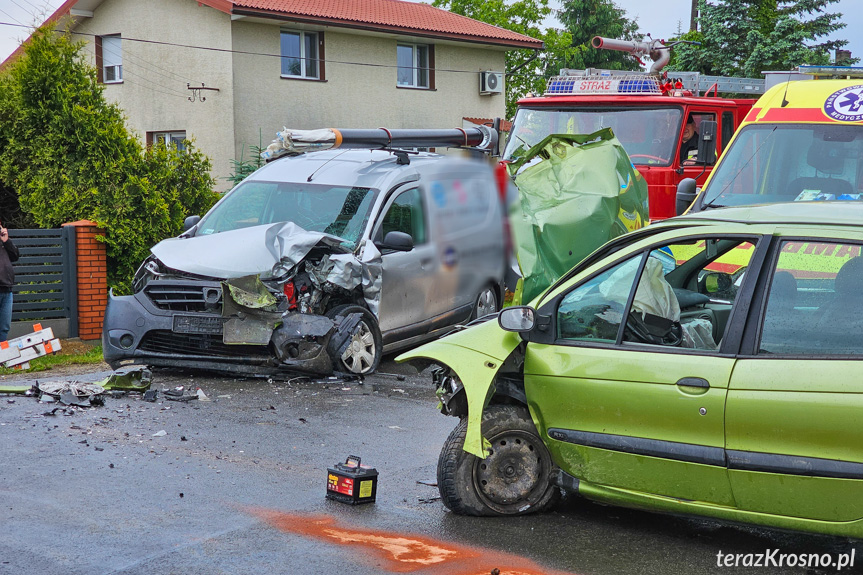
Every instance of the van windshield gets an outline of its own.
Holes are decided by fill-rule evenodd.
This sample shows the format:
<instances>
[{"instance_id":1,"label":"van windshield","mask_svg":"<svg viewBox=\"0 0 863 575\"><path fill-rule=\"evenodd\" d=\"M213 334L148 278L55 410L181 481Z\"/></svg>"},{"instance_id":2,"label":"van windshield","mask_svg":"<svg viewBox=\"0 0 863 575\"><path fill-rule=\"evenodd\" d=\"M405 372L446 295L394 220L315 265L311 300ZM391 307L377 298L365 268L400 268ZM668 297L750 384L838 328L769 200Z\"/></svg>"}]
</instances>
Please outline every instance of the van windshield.
<instances>
[{"instance_id":1,"label":"van windshield","mask_svg":"<svg viewBox=\"0 0 863 575\"><path fill-rule=\"evenodd\" d=\"M325 233L340 237L355 246L362 236L377 190L369 188L276 182L245 181L233 190L201 219L197 229L198 236L234 230L247 227L282 222L293 222L305 230Z\"/></svg>"},{"instance_id":2,"label":"van windshield","mask_svg":"<svg viewBox=\"0 0 863 575\"><path fill-rule=\"evenodd\" d=\"M504 154L503 160L515 160L550 134L590 134L604 128L612 128L615 135L624 147L634 165L645 165L668 166L676 159L675 154L681 129L682 107L661 108L631 107L602 108L594 107L565 109L520 108L517 112Z\"/></svg>"},{"instance_id":3,"label":"van windshield","mask_svg":"<svg viewBox=\"0 0 863 575\"><path fill-rule=\"evenodd\" d=\"M714 172L704 191L703 207L737 206L795 201L863 200L863 126L836 123L803 125L761 124L745 126L738 134Z\"/></svg>"}]
</instances>

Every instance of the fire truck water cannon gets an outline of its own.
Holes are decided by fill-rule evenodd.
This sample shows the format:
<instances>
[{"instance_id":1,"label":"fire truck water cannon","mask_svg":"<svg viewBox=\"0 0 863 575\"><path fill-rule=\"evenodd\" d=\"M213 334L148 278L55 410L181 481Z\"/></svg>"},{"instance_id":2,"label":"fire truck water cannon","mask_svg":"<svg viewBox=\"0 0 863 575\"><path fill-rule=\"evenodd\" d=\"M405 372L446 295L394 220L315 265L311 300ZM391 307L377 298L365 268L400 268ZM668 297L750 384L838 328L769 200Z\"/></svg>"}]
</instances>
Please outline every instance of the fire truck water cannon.
<instances>
[{"instance_id":1,"label":"fire truck water cannon","mask_svg":"<svg viewBox=\"0 0 863 575\"><path fill-rule=\"evenodd\" d=\"M438 129L338 129L296 130L285 128L277 134L276 138L261 155L264 160L270 160L285 155L294 155L312 151L336 148L367 149L383 149L452 147L478 150L483 152L496 153L499 134L496 129L482 125L468 128Z\"/></svg>"},{"instance_id":2,"label":"fire truck water cannon","mask_svg":"<svg viewBox=\"0 0 863 575\"><path fill-rule=\"evenodd\" d=\"M695 45L701 45L697 42L687 41L677 41L666 45L662 40L654 40L647 36L642 42L634 41L613 39L596 36L591 41L592 46L597 49L604 49L624 52L633 54L640 63L643 57L649 57L653 62L649 72L656 75L670 62L671 50L674 46L683 43Z\"/></svg>"}]
</instances>

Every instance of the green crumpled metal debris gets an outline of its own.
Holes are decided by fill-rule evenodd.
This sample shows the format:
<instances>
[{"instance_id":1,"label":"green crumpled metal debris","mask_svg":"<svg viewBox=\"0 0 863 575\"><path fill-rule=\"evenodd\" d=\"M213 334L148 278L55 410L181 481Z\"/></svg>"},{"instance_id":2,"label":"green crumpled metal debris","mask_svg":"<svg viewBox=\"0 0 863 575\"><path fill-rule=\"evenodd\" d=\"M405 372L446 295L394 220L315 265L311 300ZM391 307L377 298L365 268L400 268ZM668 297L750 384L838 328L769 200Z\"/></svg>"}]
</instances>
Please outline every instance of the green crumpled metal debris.
<instances>
[{"instance_id":1,"label":"green crumpled metal debris","mask_svg":"<svg viewBox=\"0 0 863 575\"><path fill-rule=\"evenodd\" d=\"M247 308L258 309L270 307L276 305L276 299L273 295L260 280L259 275L251 275L228 280L222 284L230 290L231 299L236 303Z\"/></svg>"},{"instance_id":2,"label":"green crumpled metal debris","mask_svg":"<svg viewBox=\"0 0 863 575\"><path fill-rule=\"evenodd\" d=\"M517 256L523 279L520 302L529 303L574 266L599 247L613 238L646 225L649 217L647 185L609 127L588 135L558 134L548 136L508 167L518 189L520 200L511 210L510 220L517 247Z\"/></svg>"}]
</instances>

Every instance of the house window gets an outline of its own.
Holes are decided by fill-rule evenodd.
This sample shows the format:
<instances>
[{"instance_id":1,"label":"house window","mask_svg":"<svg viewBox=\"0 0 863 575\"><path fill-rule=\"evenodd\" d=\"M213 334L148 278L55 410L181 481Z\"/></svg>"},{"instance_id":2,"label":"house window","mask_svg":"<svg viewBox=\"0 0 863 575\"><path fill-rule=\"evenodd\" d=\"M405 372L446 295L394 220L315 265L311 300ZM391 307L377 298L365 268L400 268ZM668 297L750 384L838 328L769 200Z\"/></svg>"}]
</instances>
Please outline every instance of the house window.
<instances>
[{"instance_id":1,"label":"house window","mask_svg":"<svg viewBox=\"0 0 863 575\"><path fill-rule=\"evenodd\" d=\"M298 78L323 80L323 34L318 32L306 32L288 31L282 30L281 35L281 76L288 78Z\"/></svg>"},{"instance_id":2,"label":"house window","mask_svg":"<svg viewBox=\"0 0 863 575\"><path fill-rule=\"evenodd\" d=\"M147 145L153 145L162 143L168 146L174 145L180 151L185 150L184 142L186 139L186 131L167 131L163 132L147 132Z\"/></svg>"},{"instance_id":3,"label":"house window","mask_svg":"<svg viewBox=\"0 0 863 575\"><path fill-rule=\"evenodd\" d=\"M101 36L96 36L96 59L97 69L99 77L98 80L103 83L119 83L123 81L122 66L122 42L121 37L118 33L117 35Z\"/></svg>"},{"instance_id":4,"label":"house window","mask_svg":"<svg viewBox=\"0 0 863 575\"><path fill-rule=\"evenodd\" d=\"M414 44L397 44L397 86L430 89L434 89L434 53L433 46Z\"/></svg>"}]
</instances>

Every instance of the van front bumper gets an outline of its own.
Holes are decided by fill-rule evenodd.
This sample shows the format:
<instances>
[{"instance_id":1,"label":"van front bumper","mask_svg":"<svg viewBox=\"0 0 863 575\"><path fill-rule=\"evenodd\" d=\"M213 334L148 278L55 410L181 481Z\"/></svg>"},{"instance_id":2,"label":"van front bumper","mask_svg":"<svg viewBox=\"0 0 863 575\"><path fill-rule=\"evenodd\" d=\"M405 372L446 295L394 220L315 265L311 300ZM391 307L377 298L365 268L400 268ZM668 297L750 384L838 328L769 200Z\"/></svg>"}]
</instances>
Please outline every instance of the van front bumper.
<instances>
[{"instance_id":1,"label":"van front bumper","mask_svg":"<svg viewBox=\"0 0 863 575\"><path fill-rule=\"evenodd\" d=\"M335 341L334 337L342 338L342 332L330 318L294 313L286 315L282 324L274 330L270 341L267 345L226 344L223 340L221 327L224 321L212 290L222 290L218 282L202 282L194 288L205 294L202 301L209 295L210 304L200 305L201 310L193 310L194 305L184 304L182 310L166 309L172 306L145 290L130 296L116 296L110 292L104 318L102 338L104 360L114 369L122 366L139 365L200 369L246 375L275 375L281 373L321 376L332 375L334 368L333 359L342 347L342 341ZM191 282L182 282L187 288ZM346 323L351 318L342 318Z\"/></svg>"}]
</instances>

